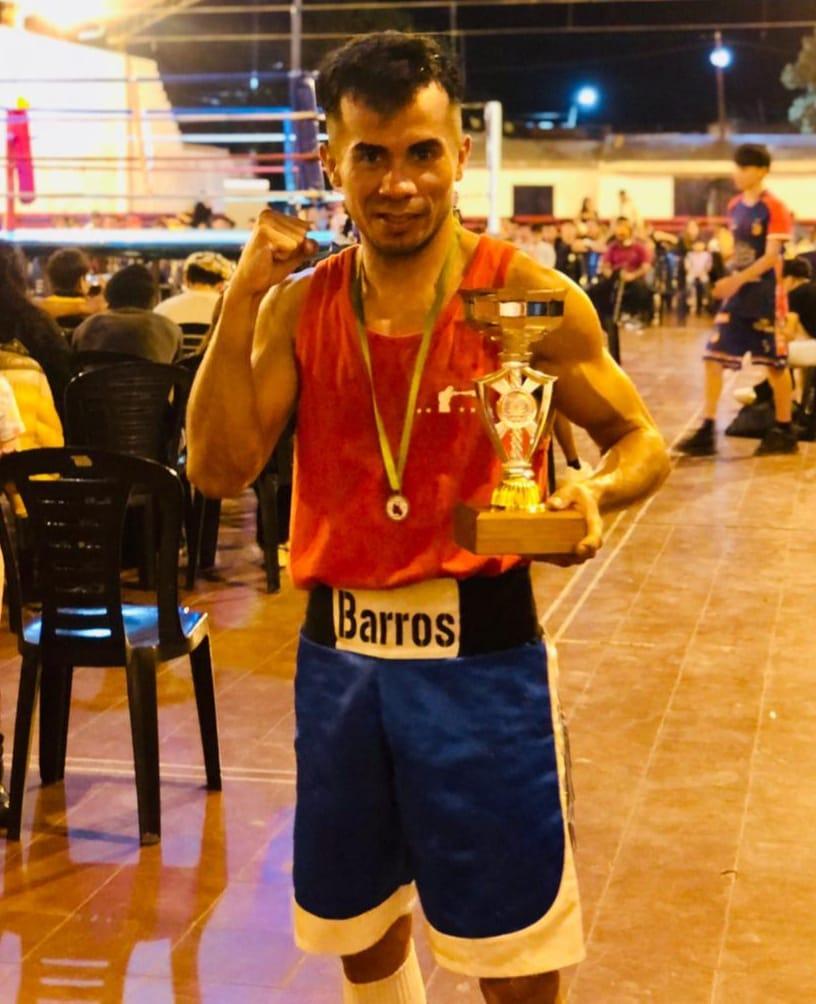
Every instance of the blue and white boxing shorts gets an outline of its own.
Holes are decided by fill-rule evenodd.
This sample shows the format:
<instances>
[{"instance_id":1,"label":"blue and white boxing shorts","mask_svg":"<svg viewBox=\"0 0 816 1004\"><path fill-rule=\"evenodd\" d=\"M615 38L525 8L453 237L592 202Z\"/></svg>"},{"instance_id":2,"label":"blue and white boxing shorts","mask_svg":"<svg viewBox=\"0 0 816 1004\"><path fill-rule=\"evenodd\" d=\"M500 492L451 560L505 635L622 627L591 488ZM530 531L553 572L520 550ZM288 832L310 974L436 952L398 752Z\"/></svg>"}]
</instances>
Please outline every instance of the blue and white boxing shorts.
<instances>
[{"instance_id":1,"label":"blue and white boxing shorts","mask_svg":"<svg viewBox=\"0 0 816 1004\"><path fill-rule=\"evenodd\" d=\"M522 976L556 970L581 961L585 955L579 897L571 844L565 739L556 693L557 668L553 652L540 639L528 569L520 568L493 579L435 580L395 590L313 590L299 646L296 685L298 796L295 824L295 936L299 947L310 952L351 955L371 947L401 915L411 912L418 891L436 961L445 968L478 977Z\"/></svg>"}]
</instances>

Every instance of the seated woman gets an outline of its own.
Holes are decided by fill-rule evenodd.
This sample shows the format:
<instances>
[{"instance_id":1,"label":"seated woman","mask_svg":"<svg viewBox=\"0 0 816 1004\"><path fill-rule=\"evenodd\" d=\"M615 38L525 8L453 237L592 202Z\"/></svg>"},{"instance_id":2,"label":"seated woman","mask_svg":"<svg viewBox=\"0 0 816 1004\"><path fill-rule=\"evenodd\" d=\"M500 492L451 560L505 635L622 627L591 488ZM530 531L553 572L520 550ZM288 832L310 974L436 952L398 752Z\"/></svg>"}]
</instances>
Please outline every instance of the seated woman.
<instances>
[{"instance_id":1,"label":"seated woman","mask_svg":"<svg viewBox=\"0 0 816 1004\"><path fill-rule=\"evenodd\" d=\"M16 343L21 350L38 363L46 377L57 411L61 413L64 391L72 375L70 363L70 349L56 322L28 298L26 286L24 262L17 248L9 244L0 243L0 350Z\"/></svg>"},{"instance_id":2,"label":"seated woman","mask_svg":"<svg viewBox=\"0 0 816 1004\"><path fill-rule=\"evenodd\" d=\"M0 455L15 451L18 447L19 437L25 431L12 387L5 377L0 376ZM0 828L4 825L8 811L9 803L8 794L3 784L4 774L4 736L0 732ZM2 601L4 585L4 567L2 551L0 551L0 605Z\"/></svg>"}]
</instances>

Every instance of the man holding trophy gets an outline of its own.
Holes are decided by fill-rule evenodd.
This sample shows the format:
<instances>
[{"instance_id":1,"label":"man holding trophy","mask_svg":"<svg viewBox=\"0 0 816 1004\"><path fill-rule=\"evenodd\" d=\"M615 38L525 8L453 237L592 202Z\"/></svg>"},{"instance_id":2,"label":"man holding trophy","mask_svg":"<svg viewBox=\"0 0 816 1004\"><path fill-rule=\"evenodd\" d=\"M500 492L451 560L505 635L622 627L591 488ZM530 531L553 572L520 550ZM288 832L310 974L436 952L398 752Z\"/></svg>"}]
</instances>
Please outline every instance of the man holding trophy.
<instances>
[{"instance_id":1,"label":"man holding trophy","mask_svg":"<svg viewBox=\"0 0 816 1004\"><path fill-rule=\"evenodd\" d=\"M323 166L360 232L361 243L293 275L315 251L302 222L269 211L262 214L225 296L223 314L193 389L188 422L190 479L209 495L236 495L261 469L294 409L298 418L290 566L294 584L309 591L296 678L298 797L295 826L295 936L302 949L343 957L343 1000L349 1004L416 1004L426 999L411 935L411 912L418 892L438 964L480 979L486 1001L558 1001L558 970L584 957L581 915L571 847L564 744L552 660L540 635L530 579L530 557L575 563L593 557L602 543L601 512L632 503L657 488L668 468L665 446L634 387L604 351L598 319L581 289L500 241L463 230L452 213L454 184L463 174L471 145L461 131L460 86L455 62L430 38L389 32L354 38L327 58L319 77L318 98L328 117ZM541 501L533 460L546 438L553 406L592 435L603 455L594 476Z\"/></svg>"}]
</instances>

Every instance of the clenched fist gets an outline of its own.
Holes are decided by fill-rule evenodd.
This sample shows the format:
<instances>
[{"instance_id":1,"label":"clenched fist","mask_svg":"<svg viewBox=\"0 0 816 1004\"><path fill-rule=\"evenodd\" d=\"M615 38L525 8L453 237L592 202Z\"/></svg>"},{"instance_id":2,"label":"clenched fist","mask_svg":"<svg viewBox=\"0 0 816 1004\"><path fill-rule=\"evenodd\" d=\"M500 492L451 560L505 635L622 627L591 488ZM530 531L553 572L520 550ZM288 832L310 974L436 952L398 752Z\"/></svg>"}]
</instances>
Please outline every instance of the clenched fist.
<instances>
[{"instance_id":1,"label":"clenched fist","mask_svg":"<svg viewBox=\"0 0 816 1004\"><path fill-rule=\"evenodd\" d=\"M307 237L309 226L308 222L271 210L264 210L257 220L250 238L243 250L236 270L230 284L231 292L245 293L249 295L262 295L271 287L282 281L318 250L318 244Z\"/></svg>"}]
</instances>

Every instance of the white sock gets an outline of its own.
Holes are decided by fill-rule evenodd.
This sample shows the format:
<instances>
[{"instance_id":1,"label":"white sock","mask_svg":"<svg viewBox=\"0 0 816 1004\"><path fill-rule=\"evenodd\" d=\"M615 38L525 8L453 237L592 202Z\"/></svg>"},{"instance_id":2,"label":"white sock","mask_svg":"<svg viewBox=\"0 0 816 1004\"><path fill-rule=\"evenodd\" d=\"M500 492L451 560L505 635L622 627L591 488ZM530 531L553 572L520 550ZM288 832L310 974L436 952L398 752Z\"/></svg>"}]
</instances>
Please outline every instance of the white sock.
<instances>
[{"instance_id":1,"label":"white sock","mask_svg":"<svg viewBox=\"0 0 816 1004\"><path fill-rule=\"evenodd\" d=\"M343 1004L427 1004L423 980L412 938L410 943L408 956L400 969L390 976L382 980L361 984L353 983L344 977L343 986Z\"/></svg>"}]
</instances>

